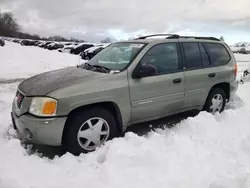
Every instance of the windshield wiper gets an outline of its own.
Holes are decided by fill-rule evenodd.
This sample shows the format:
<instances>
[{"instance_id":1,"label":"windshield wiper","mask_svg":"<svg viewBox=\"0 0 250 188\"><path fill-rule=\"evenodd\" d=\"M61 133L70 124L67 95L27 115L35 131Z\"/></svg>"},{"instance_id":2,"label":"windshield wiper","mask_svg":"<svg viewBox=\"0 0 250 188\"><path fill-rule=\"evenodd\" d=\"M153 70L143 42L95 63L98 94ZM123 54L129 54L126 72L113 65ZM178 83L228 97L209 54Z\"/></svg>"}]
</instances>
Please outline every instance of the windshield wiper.
<instances>
[{"instance_id":1,"label":"windshield wiper","mask_svg":"<svg viewBox=\"0 0 250 188\"><path fill-rule=\"evenodd\" d=\"M78 65L77 64L77 68L80 68L89 70L89 68L93 68L94 67L90 64L86 62L85 63Z\"/></svg>"},{"instance_id":2,"label":"windshield wiper","mask_svg":"<svg viewBox=\"0 0 250 188\"><path fill-rule=\"evenodd\" d=\"M101 65L90 65L93 67L102 69L105 73L109 73L112 69L106 67Z\"/></svg>"},{"instance_id":3,"label":"windshield wiper","mask_svg":"<svg viewBox=\"0 0 250 188\"><path fill-rule=\"evenodd\" d=\"M77 67L89 70L95 69L96 70L102 70L102 72L107 73L108 73L113 70L111 69L101 65L95 65L97 64L92 65L89 63L85 62L84 64L78 65L77 66Z\"/></svg>"}]
</instances>

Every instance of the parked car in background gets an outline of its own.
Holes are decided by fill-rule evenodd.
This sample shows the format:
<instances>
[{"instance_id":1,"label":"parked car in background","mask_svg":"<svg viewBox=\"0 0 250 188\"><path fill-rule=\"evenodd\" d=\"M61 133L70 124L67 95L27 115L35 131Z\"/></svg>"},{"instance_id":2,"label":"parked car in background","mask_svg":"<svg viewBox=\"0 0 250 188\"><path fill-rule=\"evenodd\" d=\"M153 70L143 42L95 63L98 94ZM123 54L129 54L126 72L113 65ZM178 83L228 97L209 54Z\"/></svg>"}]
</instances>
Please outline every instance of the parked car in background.
<instances>
[{"instance_id":1,"label":"parked car in background","mask_svg":"<svg viewBox=\"0 0 250 188\"><path fill-rule=\"evenodd\" d=\"M23 41L22 39L21 45L26 46L33 46L39 41L32 40L28 40L24 39Z\"/></svg>"},{"instance_id":2,"label":"parked car in background","mask_svg":"<svg viewBox=\"0 0 250 188\"><path fill-rule=\"evenodd\" d=\"M53 42L51 41L47 41L49 42L46 42L43 46L44 49L48 49L49 45Z\"/></svg>"},{"instance_id":3,"label":"parked car in background","mask_svg":"<svg viewBox=\"0 0 250 188\"><path fill-rule=\"evenodd\" d=\"M81 43L79 44L70 50L70 53L73 54L77 55L81 53L83 51L89 48L95 46L93 44L87 43Z\"/></svg>"},{"instance_id":4,"label":"parked car in background","mask_svg":"<svg viewBox=\"0 0 250 188\"><path fill-rule=\"evenodd\" d=\"M165 34L163 39L152 39L153 36L145 36L132 40L114 43L108 46L87 62L77 67L70 67L40 74L22 81L19 85L13 102L11 115L14 129L18 132L19 138L41 144L57 146L63 146L72 153L77 155L83 152L91 152L106 142L118 136L130 126L139 123L153 120L179 113L192 110L203 110L213 114L222 112L226 104L234 95L238 88L237 73L237 65L233 53L225 43L215 37L203 37L171 35Z\"/></svg>"},{"instance_id":5,"label":"parked car in background","mask_svg":"<svg viewBox=\"0 0 250 188\"><path fill-rule=\"evenodd\" d=\"M36 46L41 47L47 42L45 41L40 41L40 43Z\"/></svg>"},{"instance_id":6,"label":"parked car in background","mask_svg":"<svg viewBox=\"0 0 250 188\"><path fill-rule=\"evenodd\" d=\"M77 45L79 44L76 43L71 43L68 45L65 44L63 48L57 50L60 52L69 53L70 53L71 48L72 49Z\"/></svg>"},{"instance_id":7,"label":"parked car in background","mask_svg":"<svg viewBox=\"0 0 250 188\"><path fill-rule=\"evenodd\" d=\"M238 53L243 54L249 54L249 53L246 49L245 47L242 47L239 51Z\"/></svg>"},{"instance_id":8,"label":"parked car in background","mask_svg":"<svg viewBox=\"0 0 250 188\"><path fill-rule=\"evenodd\" d=\"M37 41L34 45L35 46L39 46L42 42L41 41Z\"/></svg>"},{"instance_id":9,"label":"parked car in background","mask_svg":"<svg viewBox=\"0 0 250 188\"><path fill-rule=\"evenodd\" d=\"M81 58L85 60L89 60L91 59L102 50L105 48L101 46L93 46L95 47L91 47L87 49L80 53Z\"/></svg>"},{"instance_id":10,"label":"parked car in background","mask_svg":"<svg viewBox=\"0 0 250 188\"><path fill-rule=\"evenodd\" d=\"M230 46L232 47L230 47L233 53L248 54L250 54L250 46L240 47Z\"/></svg>"},{"instance_id":11,"label":"parked car in background","mask_svg":"<svg viewBox=\"0 0 250 188\"><path fill-rule=\"evenodd\" d=\"M54 42L55 43L50 43L52 44L48 45L48 50L55 50L61 48L65 47L64 46L64 45L60 43Z\"/></svg>"},{"instance_id":12,"label":"parked car in background","mask_svg":"<svg viewBox=\"0 0 250 188\"><path fill-rule=\"evenodd\" d=\"M5 42L3 38L0 38L0 46L4 46L5 44Z\"/></svg>"},{"instance_id":13,"label":"parked car in background","mask_svg":"<svg viewBox=\"0 0 250 188\"><path fill-rule=\"evenodd\" d=\"M15 39L12 41L16 43L21 43L22 41L23 40Z\"/></svg>"}]
</instances>

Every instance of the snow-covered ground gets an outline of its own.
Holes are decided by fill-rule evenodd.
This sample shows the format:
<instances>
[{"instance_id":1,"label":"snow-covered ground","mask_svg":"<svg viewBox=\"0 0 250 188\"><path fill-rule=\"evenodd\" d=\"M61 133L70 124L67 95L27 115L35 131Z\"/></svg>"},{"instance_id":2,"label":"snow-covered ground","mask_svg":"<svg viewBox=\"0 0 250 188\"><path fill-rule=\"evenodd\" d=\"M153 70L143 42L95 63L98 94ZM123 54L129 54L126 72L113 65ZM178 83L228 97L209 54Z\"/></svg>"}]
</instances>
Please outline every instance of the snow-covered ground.
<instances>
[{"instance_id":1,"label":"snow-covered ground","mask_svg":"<svg viewBox=\"0 0 250 188\"><path fill-rule=\"evenodd\" d=\"M57 51L51 51L41 48L33 46L22 46L18 44L6 41L6 46L0 49L0 59L1 65L0 80L25 78L43 72L57 69L62 68L68 66L74 66L79 63L81 57L65 53L60 53Z\"/></svg>"},{"instance_id":2,"label":"snow-covered ground","mask_svg":"<svg viewBox=\"0 0 250 188\"><path fill-rule=\"evenodd\" d=\"M118 138L111 141L97 151L76 157L68 153L52 160L33 154L29 156L24 148L20 145L20 141L7 134L7 128L11 124L10 115L11 104L18 82L9 84L0 84L0 188L80 188L84 187L93 188L101 187L106 188L150 188L154 187L163 188L250 188L250 182L250 103L250 84L246 83L239 86L237 103L233 104L223 113L216 116L203 112L195 117L186 119L171 129L159 129L144 136L139 136L133 133L127 133L124 138ZM34 73L43 72L50 68L39 65L37 69L35 64L43 62L35 59L46 59L46 64L51 60L60 60L63 66L74 64L75 56L48 51L33 47L22 47L17 44L8 43L6 48L0 48L1 66L5 66L0 73L5 78L15 78L15 74L22 77L30 76ZM36 54L32 58L24 57L32 53ZM51 65L51 69L59 67ZM250 63L250 55L243 58L248 58ZM3 71L9 71L10 76ZM17 61L20 57L24 61ZM244 57L240 55L237 59Z\"/></svg>"}]
</instances>

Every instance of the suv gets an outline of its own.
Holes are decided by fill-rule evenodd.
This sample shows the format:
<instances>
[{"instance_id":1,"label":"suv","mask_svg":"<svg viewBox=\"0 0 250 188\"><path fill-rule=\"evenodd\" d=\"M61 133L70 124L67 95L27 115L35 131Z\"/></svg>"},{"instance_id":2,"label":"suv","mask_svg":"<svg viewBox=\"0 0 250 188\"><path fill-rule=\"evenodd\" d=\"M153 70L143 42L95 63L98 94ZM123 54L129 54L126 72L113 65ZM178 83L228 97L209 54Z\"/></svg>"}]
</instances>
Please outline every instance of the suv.
<instances>
[{"instance_id":1,"label":"suv","mask_svg":"<svg viewBox=\"0 0 250 188\"><path fill-rule=\"evenodd\" d=\"M158 119L163 117L190 110L204 110L211 113L222 112L226 103L238 88L238 81L236 81L237 67L235 58L231 50L224 42L212 37L191 37L175 35L161 34L165 38L155 39L154 35L141 37L130 41L113 43L96 55L89 61L81 65L61 69L37 75L20 83L12 107L12 118L14 127L22 139L41 144L57 146L65 146L68 151L77 155L83 152L93 151L107 141L115 137L126 130L128 126L141 122Z\"/></svg>"}]
</instances>

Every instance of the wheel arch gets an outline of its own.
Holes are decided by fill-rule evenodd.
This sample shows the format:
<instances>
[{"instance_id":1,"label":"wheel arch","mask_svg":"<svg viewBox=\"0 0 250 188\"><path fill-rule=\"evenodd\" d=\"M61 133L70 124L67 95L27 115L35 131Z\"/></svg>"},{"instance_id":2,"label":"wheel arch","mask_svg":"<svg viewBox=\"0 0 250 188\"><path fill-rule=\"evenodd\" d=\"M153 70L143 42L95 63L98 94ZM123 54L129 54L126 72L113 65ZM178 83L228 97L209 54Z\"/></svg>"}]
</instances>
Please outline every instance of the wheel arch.
<instances>
[{"instance_id":1,"label":"wheel arch","mask_svg":"<svg viewBox=\"0 0 250 188\"><path fill-rule=\"evenodd\" d=\"M69 129L70 121L75 112L83 111L87 109L93 108L100 107L104 108L110 111L113 115L117 124L118 131L122 132L123 130L123 124L121 112L119 107L115 102L111 101L104 101L106 102L101 102L90 104L85 105L77 107L70 111L68 115L67 119L64 126L62 137L62 142L61 140L62 145L65 145L67 141L66 139L67 137L67 133Z\"/></svg>"},{"instance_id":2,"label":"wheel arch","mask_svg":"<svg viewBox=\"0 0 250 188\"><path fill-rule=\"evenodd\" d=\"M205 102L203 108L204 111L206 108L209 97L210 96L212 91L217 88L223 90L225 92L226 102L227 103L230 99L230 83L226 82L223 82L216 84L212 87L211 87L210 91L209 91Z\"/></svg>"},{"instance_id":3,"label":"wheel arch","mask_svg":"<svg viewBox=\"0 0 250 188\"><path fill-rule=\"evenodd\" d=\"M226 82L223 82L216 84L210 89L209 93L215 88L219 88L223 90L224 91L226 95L226 98L229 102L230 98L230 83ZM209 97L209 94L208 95Z\"/></svg>"}]
</instances>

